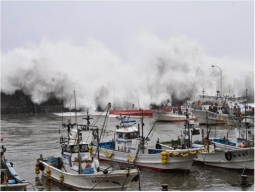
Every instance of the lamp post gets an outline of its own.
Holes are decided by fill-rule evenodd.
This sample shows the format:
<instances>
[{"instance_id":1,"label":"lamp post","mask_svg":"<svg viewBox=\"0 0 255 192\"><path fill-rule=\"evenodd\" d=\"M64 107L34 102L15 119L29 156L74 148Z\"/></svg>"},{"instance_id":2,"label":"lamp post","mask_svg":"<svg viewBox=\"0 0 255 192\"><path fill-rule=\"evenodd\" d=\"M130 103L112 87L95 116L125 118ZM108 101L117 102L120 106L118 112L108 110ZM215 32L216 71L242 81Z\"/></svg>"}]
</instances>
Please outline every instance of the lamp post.
<instances>
[{"instance_id":1,"label":"lamp post","mask_svg":"<svg viewBox=\"0 0 255 192\"><path fill-rule=\"evenodd\" d=\"M223 94L222 91L222 71L220 67L213 65L212 66L212 67L216 67L220 69L221 75L221 94Z\"/></svg>"}]
</instances>

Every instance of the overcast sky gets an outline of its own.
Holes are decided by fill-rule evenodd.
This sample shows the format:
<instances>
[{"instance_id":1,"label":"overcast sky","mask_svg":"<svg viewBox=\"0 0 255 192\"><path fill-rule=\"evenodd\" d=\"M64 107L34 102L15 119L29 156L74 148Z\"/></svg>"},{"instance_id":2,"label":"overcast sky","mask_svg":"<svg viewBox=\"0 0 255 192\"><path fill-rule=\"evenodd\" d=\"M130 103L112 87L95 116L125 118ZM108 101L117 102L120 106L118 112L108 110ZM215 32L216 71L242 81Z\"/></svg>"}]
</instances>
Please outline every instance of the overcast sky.
<instances>
[{"instance_id":1,"label":"overcast sky","mask_svg":"<svg viewBox=\"0 0 255 192\"><path fill-rule=\"evenodd\" d=\"M73 101L73 96L69 89L75 84L79 92L83 105L93 103L94 106L114 100L135 102L139 91L140 105L147 107L152 102L159 102L170 97L174 94L181 99L198 96L204 88L212 94L222 89L224 93L243 95L247 89L254 98L254 1L108 1L1 1L1 91L8 93L21 89L27 94L31 95L34 102L40 103L53 94L60 99L64 95ZM221 70L210 67L213 65L219 66Z\"/></svg>"},{"instance_id":2,"label":"overcast sky","mask_svg":"<svg viewBox=\"0 0 255 192\"><path fill-rule=\"evenodd\" d=\"M46 1L41 2L37 1L19 2L15 1L11 2L2 1L1 10L1 29L2 51L5 52L14 48L26 45L28 43L38 43L44 38L55 40L62 38L73 39L77 41L82 41L91 37L103 42L108 47L114 51L122 50L126 43L134 36L142 31L154 34L162 39L166 39L170 37L183 35L188 38L196 40L204 49L209 54L213 56L225 56L231 54L236 54L250 58L253 58L254 50L254 5L253 1L216 1L212 2L200 1L139 1L123 1L119 2L113 1L103 1L99 2L85 1Z\"/></svg>"}]
</instances>

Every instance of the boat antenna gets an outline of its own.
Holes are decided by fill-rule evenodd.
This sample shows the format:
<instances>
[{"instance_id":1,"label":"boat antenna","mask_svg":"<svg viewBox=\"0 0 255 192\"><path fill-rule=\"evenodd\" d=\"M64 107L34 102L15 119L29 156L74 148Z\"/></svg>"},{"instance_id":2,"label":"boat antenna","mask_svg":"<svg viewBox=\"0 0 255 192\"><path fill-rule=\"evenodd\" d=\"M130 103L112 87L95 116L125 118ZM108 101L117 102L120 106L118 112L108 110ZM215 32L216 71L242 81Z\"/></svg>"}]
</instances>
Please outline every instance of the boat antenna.
<instances>
[{"instance_id":1,"label":"boat antenna","mask_svg":"<svg viewBox=\"0 0 255 192\"><path fill-rule=\"evenodd\" d=\"M138 90L137 93L138 104L139 110L140 108L139 101Z\"/></svg>"},{"instance_id":2,"label":"boat antenna","mask_svg":"<svg viewBox=\"0 0 255 192\"><path fill-rule=\"evenodd\" d=\"M205 97L204 93L206 92L203 87L202 94L202 99L203 97L202 101L202 105L204 103L204 99Z\"/></svg>"},{"instance_id":3,"label":"boat antenna","mask_svg":"<svg viewBox=\"0 0 255 192\"><path fill-rule=\"evenodd\" d=\"M248 133L247 129L248 125L246 122L246 113L247 99L247 93L248 89L246 89L246 94L245 107L245 112L244 116L245 120L246 134L246 146L248 143L248 138L247 131Z\"/></svg>"},{"instance_id":4,"label":"boat antenna","mask_svg":"<svg viewBox=\"0 0 255 192\"><path fill-rule=\"evenodd\" d=\"M75 123L77 124L77 114L76 105L76 101L75 88L75 83L74 85L74 94L75 108ZM79 125L77 125L77 126L78 126Z\"/></svg>"},{"instance_id":5,"label":"boat antenna","mask_svg":"<svg viewBox=\"0 0 255 192\"><path fill-rule=\"evenodd\" d=\"M63 97L61 103L61 107L62 119L62 126L63 124Z\"/></svg>"},{"instance_id":6,"label":"boat antenna","mask_svg":"<svg viewBox=\"0 0 255 192\"><path fill-rule=\"evenodd\" d=\"M129 119L131 114L131 110L134 108L134 104L132 104L132 107L129 113L129 115L127 119L128 121Z\"/></svg>"}]
</instances>

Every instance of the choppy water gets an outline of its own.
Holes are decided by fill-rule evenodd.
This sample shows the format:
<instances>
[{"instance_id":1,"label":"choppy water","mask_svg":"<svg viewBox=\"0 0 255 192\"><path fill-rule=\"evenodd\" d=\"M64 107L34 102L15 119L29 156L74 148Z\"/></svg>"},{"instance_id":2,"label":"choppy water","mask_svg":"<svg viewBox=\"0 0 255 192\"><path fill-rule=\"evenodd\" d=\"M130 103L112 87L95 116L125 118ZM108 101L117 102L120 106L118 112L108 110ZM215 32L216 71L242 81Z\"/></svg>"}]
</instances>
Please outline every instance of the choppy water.
<instances>
[{"instance_id":1,"label":"choppy water","mask_svg":"<svg viewBox=\"0 0 255 192\"><path fill-rule=\"evenodd\" d=\"M43 153L45 157L53 155L60 155L59 132L62 122L62 117L51 114L14 114L10 115L1 115L1 134L4 138L4 144L7 149L4 157L13 162L16 173L24 179L32 184L28 186L28 191L39 190L55 191L70 190L70 189L52 181L48 181L40 175L36 179L35 168L36 159ZM251 185L247 187L240 187L242 171L233 170L229 170L201 165L193 165L189 173L171 172L160 172L147 169L142 169L140 175L140 189L143 191L161 191L161 184L168 184L168 189L175 191L242 191L254 191L254 173L248 173L248 181ZM179 128L183 126L183 123L158 123L150 134L152 140L156 141L159 137L161 141L173 139L176 139L179 133ZM109 140L117 123L116 119L109 119L106 129L107 133L104 139ZM228 126L214 127L210 133L214 136L225 136L228 129ZM153 118L145 118L144 136L147 135L153 124ZM129 191L139 191L139 181L130 185ZM97 124L98 126L103 125L104 118L100 118ZM86 124L84 120L80 120L85 116L78 116L78 122ZM229 131L229 138L234 138L234 131ZM68 117L63 117L65 123ZM98 118L94 115L94 119ZM74 116L72 120L74 123Z\"/></svg>"}]
</instances>

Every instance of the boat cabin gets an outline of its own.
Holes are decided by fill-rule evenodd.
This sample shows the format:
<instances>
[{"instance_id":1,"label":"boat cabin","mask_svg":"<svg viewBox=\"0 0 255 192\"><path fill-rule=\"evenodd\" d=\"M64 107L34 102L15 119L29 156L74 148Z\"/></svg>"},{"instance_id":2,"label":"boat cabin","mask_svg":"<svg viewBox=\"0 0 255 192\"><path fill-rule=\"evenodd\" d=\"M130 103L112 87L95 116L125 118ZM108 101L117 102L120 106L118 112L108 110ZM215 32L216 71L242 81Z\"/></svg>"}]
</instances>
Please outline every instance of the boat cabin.
<instances>
[{"instance_id":1,"label":"boat cabin","mask_svg":"<svg viewBox=\"0 0 255 192\"><path fill-rule=\"evenodd\" d=\"M136 152L136 147L134 147L134 143L135 145L141 141L137 142L137 139L141 139L139 136L139 131L136 127L132 126L133 127L128 127L117 129L115 134L116 138L115 146L115 150L126 152Z\"/></svg>"},{"instance_id":2,"label":"boat cabin","mask_svg":"<svg viewBox=\"0 0 255 192\"><path fill-rule=\"evenodd\" d=\"M136 120L123 120L120 125L121 126L117 126L117 128L115 132L115 150L126 152L135 153L137 149L137 147L136 147L140 142L141 139L140 134L140 130L135 126Z\"/></svg>"},{"instance_id":3,"label":"boat cabin","mask_svg":"<svg viewBox=\"0 0 255 192\"><path fill-rule=\"evenodd\" d=\"M187 143L190 137L190 142L193 143L201 143L202 139L202 134L200 128L195 128L194 125L194 120L189 120L185 122L184 126L185 127L180 130L181 142L183 143Z\"/></svg>"}]
</instances>

